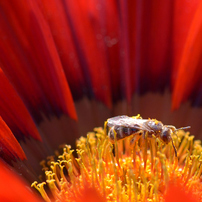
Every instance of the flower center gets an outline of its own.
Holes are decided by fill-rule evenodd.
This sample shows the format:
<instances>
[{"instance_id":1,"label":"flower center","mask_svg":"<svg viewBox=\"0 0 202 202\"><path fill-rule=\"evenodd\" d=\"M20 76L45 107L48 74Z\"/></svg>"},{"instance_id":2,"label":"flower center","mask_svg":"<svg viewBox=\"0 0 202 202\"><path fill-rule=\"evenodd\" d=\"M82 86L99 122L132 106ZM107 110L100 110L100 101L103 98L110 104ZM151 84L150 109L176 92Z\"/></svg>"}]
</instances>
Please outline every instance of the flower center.
<instances>
[{"instance_id":1,"label":"flower center","mask_svg":"<svg viewBox=\"0 0 202 202\"><path fill-rule=\"evenodd\" d=\"M189 133L182 130L178 131L176 136L171 137L177 150L178 157L175 156L175 152L171 142L167 144L162 143L159 139L154 136L152 138L142 137L131 146L131 140L134 136L129 136L122 140L117 141L116 137L113 145L102 128L95 128L94 132L88 133L86 138L82 136L76 143L76 155L69 145L65 145L63 149L63 154L57 156L57 161L49 157L49 160L41 163L45 172L45 182L39 183L35 182L31 184L37 189L46 201L77 201L81 196L86 187L93 188L99 192L100 196L109 201L163 201L170 182L176 182L180 180L181 185L185 187L187 191L191 190L193 194L199 194L198 192L201 187L200 178L202 170L201 164L202 160L201 151L202 153L201 141L193 141L194 137L189 135Z\"/></svg>"}]
</instances>

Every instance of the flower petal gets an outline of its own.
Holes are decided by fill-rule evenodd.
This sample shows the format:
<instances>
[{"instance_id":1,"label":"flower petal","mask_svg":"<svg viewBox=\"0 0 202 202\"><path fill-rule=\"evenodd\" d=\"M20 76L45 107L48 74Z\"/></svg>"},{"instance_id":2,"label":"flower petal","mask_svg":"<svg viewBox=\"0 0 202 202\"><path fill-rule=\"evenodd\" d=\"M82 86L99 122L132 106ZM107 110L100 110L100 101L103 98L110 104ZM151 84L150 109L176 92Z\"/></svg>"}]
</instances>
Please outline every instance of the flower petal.
<instances>
[{"instance_id":1,"label":"flower petal","mask_svg":"<svg viewBox=\"0 0 202 202\"><path fill-rule=\"evenodd\" d=\"M27 184L23 181L2 162L0 160L0 191L0 200L3 201L14 202L12 201L19 202L25 202L29 201L34 202L39 202L41 201L31 190Z\"/></svg>"},{"instance_id":2,"label":"flower petal","mask_svg":"<svg viewBox=\"0 0 202 202\"><path fill-rule=\"evenodd\" d=\"M176 0L178 1L174 1L173 8L173 25L172 50L173 60L171 80L172 88L174 87L175 82L177 78L177 74L179 67L180 59L181 59L184 48L188 34L195 14L197 9L200 2L200 0L187 1L181 0Z\"/></svg>"},{"instance_id":3,"label":"flower petal","mask_svg":"<svg viewBox=\"0 0 202 202\"><path fill-rule=\"evenodd\" d=\"M37 121L40 121L42 113L48 116L51 114L55 114L59 116L63 113L68 114L72 119L77 119L75 108L71 94L61 63L52 35L51 31L38 6L36 1L25 0L27 1L13 1L9 2L5 1L0 1L1 13L0 25L5 28L0 30L0 36L2 40L0 40L1 56L2 68L9 80L11 80L13 85L25 103L31 113Z\"/></svg>"},{"instance_id":4,"label":"flower petal","mask_svg":"<svg viewBox=\"0 0 202 202\"><path fill-rule=\"evenodd\" d=\"M20 98L17 93L4 74L1 68L0 69L0 114L9 127L12 131L18 140L19 139L23 139L25 134L26 137L31 136L34 138L38 140L42 140L41 139L40 135L28 111L23 102Z\"/></svg>"},{"instance_id":5,"label":"flower petal","mask_svg":"<svg viewBox=\"0 0 202 202\"><path fill-rule=\"evenodd\" d=\"M132 64L132 75L131 79L133 84L136 88L137 92L143 93L146 91L161 91L168 85L170 73L170 63L171 59L170 50L172 45L170 41L171 35L170 29L172 25L172 2L168 1L162 1L158 2L152 1L130 1L129 10L129 25L130 31L129 33L131 57L130 60Z\"/></svg>"},{"instance_id":6,"label":"flower petal","mask_svg":"<svg viewBox=\"0 0 202 202\"><path fill-rule=\"evenodd\" d=\"M26 157L21 147L18 142L9 128L0 116L0 142L1 148L0 150L1 156L4 160L9 162L12 160L19 159L23 160L27 158Z\"/></svg>"},{"instance_id":7,"label":"flower petal","mask_svg":"<svg viewBox=\"0 0 202 202\"><path fill-rule=\"evenodd\" d=\"M68 20L68 15L62 1L52 1L48 3L44 0L42 1L38 1L39 7L40 7L45 18L50 27L55 44L65 73L67 79L72 93L74 98L81 98L86 91L87 93L88 81L84 79L85 73L82 69L82 62L79 56L78 48L75 41L75 37L71 31L71 27Z\"/></svg>"},{"instance_id":8,"label":"flower petal","mask_svg":"<svg viewBox=\"0 0 202 202\"><path fill-rule=\"evenodd\" d=\"M94 188L84 188L82 191L81 189L80 198L73 199L77 202L82 202L86 201L91 202L106 202L107 200Z\"/></svg>"},{"instance_id":9,"label":"flower petal","mask_svg":"<svg viewBox=\"0 0 202 202\"><path fill-rule=\"evenodd\" d=\"M75 38L75 43L78 44L77 47L79 54L79 56L82 60L82 66L86 81L90 81L88 87L90 89L91 97L94 97L100 101L104 102L110 108L112 103L111 100L111 93L109 73L109 66L108 62L105 41L105 29L101 26L97 26L97 22L102 19L103 13L99 11L101 4L97 4L96 0L88 2L80 0L76 3L72 1L65 1L65 5L66 13L69 19L69 22L71 26L73 34Z\"/></svg>"},{"instance_id":10,"label":"flower petal","mask_svg":"<svg viewBox=\"0 0 202 202\"><path fill-rule=\"evenodd\" d=\"M197 197L192 194L191 191L187 190L185 186L181 186L183 185L179 183L175 184L177 183L171 183L168 188L168 190L166 194L165 195L165 202L172 202L170 201L175 202L197 202L201 201L199 199L200 196Z\"/></svg>"},{"instance_id":11,"label":"flower petal","mask_svg":"<svg viewBox=\"0 0 202 202\"><path fill-rule=\"evenodd\" d=\"M176 80L174 85L172 101L172 108L175 109L179 107L182 101L183 102L184 101L192 94L196 91L200 92L202 87L201 84L202 69L201 66L202 38L201 39L202 33L202 20L201 16L202 8L202 2L199 3L201 4L199 4L191 25L188 36L187 37L185 45L180 61L179 66L179 71L178 69ZM196 102L202 104L202 97L198 97L200 98Z\"/></svg>"}]
</instances>

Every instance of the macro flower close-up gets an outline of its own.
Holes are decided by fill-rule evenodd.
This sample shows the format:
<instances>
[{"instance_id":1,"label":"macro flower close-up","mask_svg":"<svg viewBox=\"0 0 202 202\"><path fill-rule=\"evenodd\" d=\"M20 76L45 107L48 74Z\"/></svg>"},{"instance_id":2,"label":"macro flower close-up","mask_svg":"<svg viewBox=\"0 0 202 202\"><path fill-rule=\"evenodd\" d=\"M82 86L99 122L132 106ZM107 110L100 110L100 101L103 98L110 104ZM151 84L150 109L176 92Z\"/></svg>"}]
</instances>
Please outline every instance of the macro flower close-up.
<instances>
[{"instance_id":1,"label":"macro flower close-up","mask_svg":"<svg viewBox=\"0 0 202 202\"><path fill-rule=\"evenodd\" d=\"M202 83L202 2L198 0L189 1L181 0L172 1L106 0L0 0L0 7L0 158L0 201L34 201L38 202L67 201L79 202L84 201L152 201L157 202L202 201Z\"/></svg>"}]
</instances>

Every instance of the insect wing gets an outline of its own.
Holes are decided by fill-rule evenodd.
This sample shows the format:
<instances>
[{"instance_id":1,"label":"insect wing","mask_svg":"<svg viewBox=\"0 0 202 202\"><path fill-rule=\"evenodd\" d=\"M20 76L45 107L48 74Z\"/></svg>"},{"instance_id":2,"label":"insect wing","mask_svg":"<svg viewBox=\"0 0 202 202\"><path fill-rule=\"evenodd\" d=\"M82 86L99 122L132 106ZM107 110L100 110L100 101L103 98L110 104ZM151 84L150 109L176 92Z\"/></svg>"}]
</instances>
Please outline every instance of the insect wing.
<instances>
[{"instance_id":1,"label":"insect wing","mask_svg":"<svg viewBox=\"0 0 202 202\"><path fill-rule=\"evenodd\" d=\"M150 128L148 128L146 122L149 120L145 119L137 119L130 117L129 117L125 115L121 115L123 116L118 116L108 119L108 124L107 122L108 127L116 126L128 128L134 128L140 130L150 130Z\"/></svg>"},{"instance_id":2,"label":"insect wing","mask_svg":"<svg viewBox=\"0 0 202 202\"><path fill-rule=\"evenodd\" d=\"M133 119L133 120L131 120L130 126L127 127L130 127L144 131L147 131L152 132L151 128L147 125L148 121L148 119L136 119L130 118ZM131 122L133 121L133 123Z\"/></svg>"},{"instance_id":3,"label":"insect wing","mask_svg":"<svg viewBox=\"0 0 202 202\"><path fill-rule=\"evenodd\" d=\"M127 121L131 118L125 115L121 115L123 116L119 116L113 117L108 119L107 122L108 127L117 126L123 126L126 122L127 124Z\"/></svg>"}]
</instances>

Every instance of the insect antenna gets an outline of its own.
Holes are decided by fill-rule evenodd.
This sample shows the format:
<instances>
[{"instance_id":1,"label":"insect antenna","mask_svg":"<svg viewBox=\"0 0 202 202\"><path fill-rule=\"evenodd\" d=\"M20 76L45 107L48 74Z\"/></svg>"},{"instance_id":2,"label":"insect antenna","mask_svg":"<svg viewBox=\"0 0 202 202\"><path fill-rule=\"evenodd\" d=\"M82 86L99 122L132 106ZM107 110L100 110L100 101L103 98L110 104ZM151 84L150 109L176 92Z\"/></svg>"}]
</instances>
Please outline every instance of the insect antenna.
<instances>
[{"instance_id":1,"label":"insect antenna","mask_svg":"<svg viewBox=\"0 0 202 202\"><path fill-rule=\"evenodd\" d=\"M174 132L175 132L182 129L185 130L191 128L191 126L186 126L188 127L182 127L174 130Z\"/></svg>"},{"instance_id":2,"label":"insect antenna","mask_svg":"<svg viewBox=\"0 0 202 202\"><path fill-rule=\"evenodd\" d=\"M176 158L177 156L177 151L173 141L173 138L172 141L172 145L174 149L175 153Z\"/></svg>"},{"instance_id":3,"label":"insect antenna","mask_svg":"<svg viewBox=\"0 0 202 202\"><path fill-rule=\"evenodd\" d=\"M186 126L188 127L183 127L175 129L173 132L173 133L176 137L177 135L175 132L179 130L185 130L191 128L191 126Z\"/></svg>"},{"instance_id":4,"label":"insect antenna","mask_svg":"<svg viewBox=\"0 0 202 202\"><path fill-rule=\"evenodd\" d=\"M177 136L175 132L182 129L185 130L191 128L191 126L186 126L188 127L182 127L174 130L173 133L173 134ZM172 138L172 143L175 153L176 158L177 156L177 151L173 141L173 140Z\"/></svg>"}]
</instances>

